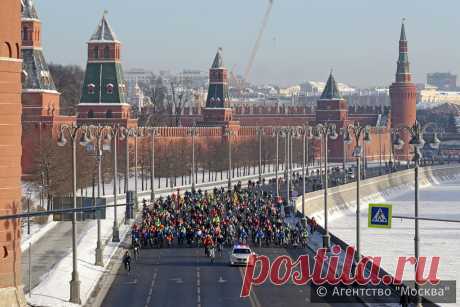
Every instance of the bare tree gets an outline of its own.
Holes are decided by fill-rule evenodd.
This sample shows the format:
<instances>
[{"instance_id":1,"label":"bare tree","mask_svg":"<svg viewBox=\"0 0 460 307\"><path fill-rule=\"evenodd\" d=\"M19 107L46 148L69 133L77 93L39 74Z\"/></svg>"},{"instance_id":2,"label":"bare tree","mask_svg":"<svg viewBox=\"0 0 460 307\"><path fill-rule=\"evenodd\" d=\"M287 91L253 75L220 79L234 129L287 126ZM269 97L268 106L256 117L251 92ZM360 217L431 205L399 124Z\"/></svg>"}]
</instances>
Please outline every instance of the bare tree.
<instances>
[{"instance_id":1,"label":"bare tree","mask_svg":"<svg viewBox=\"0 0 460 307\"><path fill-rule=\"evenodd\" d=\"M178 127L181 126L181 120L183 113L184 108L188 105L191 99L191 91L185 87L180 82L172 81L170 83L170 93L166 96L166 100L167 108L169 112L172 116L171 120L172 120L171 124Z\"/></svg>"},{"instance_id":2,"label":"bare tree","mask_svg":"<svg viewBox=\"0 0 460 307\"><path fill-rule=\"evenodd\" d=\"M165 85L161 77L156 78L152 77L152 81L148 84L141 85L143 88L146 94L150 97L152 104L145 106L140 114L139 119L139 125L160 126L164 126L169 124L169 111L165 104L165 99L168 89Z\"/></svg>"}]
</instances>

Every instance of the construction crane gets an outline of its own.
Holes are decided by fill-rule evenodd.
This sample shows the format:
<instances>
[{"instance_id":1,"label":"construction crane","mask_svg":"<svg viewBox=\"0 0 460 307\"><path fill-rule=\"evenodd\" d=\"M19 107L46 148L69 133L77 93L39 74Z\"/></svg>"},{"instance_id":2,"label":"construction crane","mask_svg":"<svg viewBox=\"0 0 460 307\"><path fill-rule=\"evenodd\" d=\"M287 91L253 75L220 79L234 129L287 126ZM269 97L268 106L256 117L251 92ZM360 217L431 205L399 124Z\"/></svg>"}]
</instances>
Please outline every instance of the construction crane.
<instances>
[{"instance_id":1,"label":"construction crane","mask_svg":"<svg viewBox=\"0 0 460 307\"><path fill-rule=\"evenodd\" d=\"M249 75L251 71L258 51L260 47L261 40L268 24L268 22L272 9L274 2L274 0L269 0L269 4L265 14L262 22L262 26L259 32L253 49L251 53L250 59L246 68L244 75L244 80L248 80Z\"/></svg>"}]
</instances>

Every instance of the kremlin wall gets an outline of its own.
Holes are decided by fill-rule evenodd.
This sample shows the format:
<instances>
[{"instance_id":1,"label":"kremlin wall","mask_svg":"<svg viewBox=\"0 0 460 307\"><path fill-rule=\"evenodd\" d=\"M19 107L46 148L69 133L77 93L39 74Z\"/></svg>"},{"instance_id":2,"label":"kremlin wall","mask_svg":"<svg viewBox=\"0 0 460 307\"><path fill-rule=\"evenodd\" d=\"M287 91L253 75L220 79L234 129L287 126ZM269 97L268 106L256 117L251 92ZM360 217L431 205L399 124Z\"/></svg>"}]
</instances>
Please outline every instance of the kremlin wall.
<instances>
[{"instance_id":1,"label":"kremlin wall","mask_svg":"<svg viewBox=\"0 0 460 307\"><path fill-rule=\"evenodd\" d=\"M87 43L88 53L86 72L76 116L63 116L59 114L59 103L60 95L55 86L41 47L41 22L32 1L2 0L0 7L0 127L0 215L20 212L21 186L21 173L24 180L34 173L42 145L57 138L61 124L85 124L118 125L137 127L137 120L131 117L130 105L126 102L126 89L121 60L121 43L114 34L105 14ZM237 143L251 142L257 139L257 126L264 127L265 138L273 136L274 128L282 126L301 126L307 124L311 126L321 123L334 123L339 129L355 122L371 126L371 142L364 147L368 160L377 160L380 155L387 159L391 156L390 132L392 127L413 124L415 119L415 87L411 80L409 68L407 40L403 23L400 38L396 78L390 90L391 108L350 108L339 92L334 76L331 71L326 87L315 108L307 107L284 107L272 106L256 107L236 106L230 109L230 98L228 92L228 72L224 65L222 50L218 50L210 69L210 83L205 109L185 109L181 127L159 127L157 141L161 144L172 144L182 141L191 142L188 126L197 125L196 142L201 143L205 149L210 142L225 144L229 139L228 130L232 132L231 141ZM13 299L22 304L20 266L20 228L17 222L5 221L0 224L0 296ZM344 145L343 136L328 143L329 161L340 162L344 160L353 161L352 152L356 144ZM321 148L319 140L310 140L314 159L319 159ZM408 158L409 147L405 146L397 155L402 158ZM148 137L140 142L150 142Z\"/></svg>"},{"instance_id":2,"label":"kremlin wall","mask_svg":"<svg viewBox=\"0 0 460 307\"><path fill-rule=\"evenodd\" d=\"M350 107L340 93L332 71L330 75L323 93L315 107L263 106L231 106L228 90L228 70L224 65L222 49L218 49L209 72L210 84L205 108L185 108L181 117L182 127L175 128L161 127L157 141L161 143L174 143L185 138L187 142L191 142L187 127L195 125L201 128L196 140L199 143L206 143L210 135L226 143L225 129L233 130L234 142L256 138L256 126L264 127L264 135L272 136L274 127L299 126L307 125L314 126L320 123L334 123L338 130L356 122L370 126L372 131L371 142L364 147L368 160L377 160L381 155L385 161L392 156L390 131L393 126L410 125L415 121L415 87L411 81L407 51L407 43L404 23L401 29L396 79L390 90L392 101L392 107ZM137 127L137 120L131 117L130 106L127 102L121 57L121 44L104 15L88 42L88 55L86 73L76 117L59 115L59 94L55 87L41 48L40 28L41 23L32 2L27 2L22 12L22 29L23 79L22 100L23 112L22 119L23 137L22 174L25 179L34 172L36 165L34 158L43 139L51 136L56 139L61 124L82 124L119 125L131 127ZM329 160L333 162L352 161L353 144L344 147L342 135L336 140L330 140L328 147ZM312 140L314 159L320 159L320 141ZM407 144L400 152L393 153L402 160L409 156Z\"/></svg>"}]
</instances>

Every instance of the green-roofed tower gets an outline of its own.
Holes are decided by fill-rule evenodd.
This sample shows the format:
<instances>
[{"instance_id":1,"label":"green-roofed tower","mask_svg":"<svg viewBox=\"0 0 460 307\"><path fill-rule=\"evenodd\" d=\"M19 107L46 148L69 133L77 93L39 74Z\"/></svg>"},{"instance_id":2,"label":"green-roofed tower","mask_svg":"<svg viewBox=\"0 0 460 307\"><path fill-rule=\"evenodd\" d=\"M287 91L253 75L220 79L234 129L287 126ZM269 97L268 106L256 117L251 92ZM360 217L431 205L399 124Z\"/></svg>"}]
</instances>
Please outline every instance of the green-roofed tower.
<instances>
[{"instance_id":1,"label":"green-roofed tower","mask_svg":"<svg viewBox=\"0 0 460 307\"><path fill-rule=\"evenodd\" d=\"M130 118L130 106L127 102L126 95L126 87L120 58L121 50L121 43L117 38L109 23L105 12L93 35L88 42L88 58L83 86L82 86L80 102L78 106L78 120L93 121L97 120L98 122Z\"/></svg>"}]
</instances>

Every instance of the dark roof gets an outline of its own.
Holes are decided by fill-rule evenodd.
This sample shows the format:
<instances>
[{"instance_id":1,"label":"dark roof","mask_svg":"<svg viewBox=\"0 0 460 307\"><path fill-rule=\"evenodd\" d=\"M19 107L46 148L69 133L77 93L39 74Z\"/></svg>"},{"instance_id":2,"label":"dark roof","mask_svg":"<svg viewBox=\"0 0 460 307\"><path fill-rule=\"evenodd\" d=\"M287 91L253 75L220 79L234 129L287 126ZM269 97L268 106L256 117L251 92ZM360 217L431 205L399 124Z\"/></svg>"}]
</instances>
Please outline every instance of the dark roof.
<instances>
[{"instance_id":1,"label":"dark roof","mask_svg":"<svg viewBox=\"0 0 460 307\"><path fill-rule=\"evenodd\" d=\"M320 99L328 100L331 99L343 99L338 89L337 83L336 82L331 72L328 80L324 90L322 94Z\"/></svg>"},{"instance_id":2,"label":"dark roof","mask_svg":"<svg viewBox=\"0 0 460 307\"><path fill-rule=\"evenodd\" d=\"M404 20L403 20L401 28L400 40L402 41L406 41L407 39L406 40L405 27Z\"/></svg>"},{"instance_id":3,"label":"dark roof","mask_svg":"<svg viewBox=\"0 0 460 307\"><path fill-rule=\"evenodd\" d=\"M55 85L42 51L38 49L22 49L23 65L23 69L26 74L24 82L22 84L22 88L26 90L56 90Z\"/></svg>"},{"instance_id":4,"label":"dark roof","mask_svg":"<svg viewBox=\"0 0 460 307\"><path fill-rule=\"evenodd\" d=\"M211 68L223 68L223 61L222 52L222 48L219 48L214 59L213 63Z\"/></svg>"},{"instance_id":5,"label":"dark roof","mask_svg":"<svg viewBox=\"0 0 460 307\"><path fill-rule=\"evenodd\" d=\"M91 35L90 41L108 41L110 42L117 41L116 35L115 34L112 30L108 22L106 17L106 13L105 12L96 30L92 36Z\"/></svg>"},{"instance_id":6,"label":"dark roof","mask_svg":"<svg viewBox=\"0 0 460 307\"><path fill-rule=\"evenodd\" d=\"M22 18L35 19L39 19L37 12L33 3L32 0L21 0L22 12Z\"/></svg>"}]
</instances>

